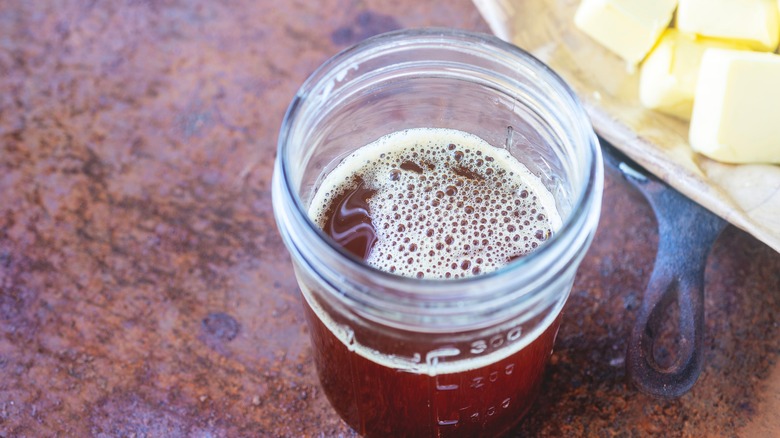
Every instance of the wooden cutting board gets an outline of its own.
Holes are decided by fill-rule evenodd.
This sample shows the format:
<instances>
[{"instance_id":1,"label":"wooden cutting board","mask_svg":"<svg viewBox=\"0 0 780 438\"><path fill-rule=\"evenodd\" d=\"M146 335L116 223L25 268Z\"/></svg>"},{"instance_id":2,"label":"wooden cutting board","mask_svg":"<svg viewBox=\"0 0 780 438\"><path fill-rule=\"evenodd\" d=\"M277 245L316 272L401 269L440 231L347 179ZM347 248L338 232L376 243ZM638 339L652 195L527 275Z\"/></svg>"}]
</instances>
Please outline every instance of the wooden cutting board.
<instances>
[{"instance_id":1,"label":"wooden cutting board","mask_svg":"<svg viewBox=\"0 0 780 438\"><path fill-rule=\"evenodd\" d=\"M638 98L638 73L629 71L623 61L590 38L574 26L573 17L580 0L473 0L496 35L528 51L550 66L574 88L589 113L596 132L673 187L736 226L748 232L780 253L780 165L735 165L719 163L693 152L688 144L688 123L642 107Z\"/></svg>"}]
</instances>

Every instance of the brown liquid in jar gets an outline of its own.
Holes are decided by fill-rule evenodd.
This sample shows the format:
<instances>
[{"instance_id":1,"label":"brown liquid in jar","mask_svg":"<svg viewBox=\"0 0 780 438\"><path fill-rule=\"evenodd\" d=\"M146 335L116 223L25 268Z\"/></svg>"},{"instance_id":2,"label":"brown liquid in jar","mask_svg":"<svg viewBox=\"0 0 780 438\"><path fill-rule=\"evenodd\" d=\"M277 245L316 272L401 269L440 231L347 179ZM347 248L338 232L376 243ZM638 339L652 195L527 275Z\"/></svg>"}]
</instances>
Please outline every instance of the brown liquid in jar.
<instances>
[{"instance_id":1,"label":"brown liquid in jar","mask_svg":"<svg viewBox=\"0 0 780 438\"><path fill-rule=\"evenodd\" d=\"M535 249L556 227L557 212L549 211L550 201L534 190L538 185L526 184L520 168L508 167L506 159L494 159L493 150L452 142L428 143L417 141L399 148L395 145L380 154L356 154L363 166L335 176L322 196L315 196L314 219L337 244L374 267L401 275L422 278L464 278L496 270ZM344 420L363 435L388 437L471 436L494 436L506 431L523 417L537 395L558 327L558 318L530 342L511 330L468 342L457 351L475 354L440 373L425 365L433 345L427 337L388 328L395 335L382 337L357 325L344 323L326 304L304 290L306 316L310 328L320 381L331 403ZM415 354L420 367L395 364L391 355L407 358ZM490 358L490 347L505 347L504 354L494 354L495 360L485 360L480 353ZM512 349L513 342L526 344Z\"/></svg>"},{"instance_id":2,"label":"brown liquid in jar","mask_svg":"<svg viewBox=\"0 0 780 438\"><path fill-rule=\"evenodd\" d=\"M311 335L319 378L325 393L338 414L360 434L369 437L494 437L506 432L520 421L535 400L541 387L544 368L551 352L559 324L558 318L535 340L509 357L475 369L433 376L427 374L406 372L380 364L353 351L333 334L306 302L304 306Z\"/></svg>"}]
</instances>

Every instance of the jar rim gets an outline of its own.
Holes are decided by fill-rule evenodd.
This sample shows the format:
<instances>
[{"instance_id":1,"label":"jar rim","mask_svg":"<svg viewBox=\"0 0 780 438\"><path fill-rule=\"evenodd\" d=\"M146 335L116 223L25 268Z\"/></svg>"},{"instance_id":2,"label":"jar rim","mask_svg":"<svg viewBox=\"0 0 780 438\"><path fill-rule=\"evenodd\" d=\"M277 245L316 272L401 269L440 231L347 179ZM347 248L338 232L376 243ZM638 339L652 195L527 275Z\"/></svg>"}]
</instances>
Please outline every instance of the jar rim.
<instances>
[{"instance_id":1,"label":"jar rim","mask_svg":"<svg viewBox=\"0 0 780 438\"><path fill-rule=\"evenodd\" d=\"M593 221L593 203L600 204L603 173L598 142L588 117L577 96L561 77L548 66L523 49L490 35L448 28L426 28L394 31L372 37L340 52L329 59L310 75L297 92L285 115L278 141L277 166L286 194L292 198L294 215L303 219L307 234L316 235L318 240L325 243L330 254L337 257L353 269L371 276L398 293L393 299L400 297L425 302L439 302L478 298L490 300L490 295L485 295L484 286L526 271L528 266L554 259L556 248L583 240L575 238L577 233L582 233L582 224ZM350 66L356 57L375 51L381 47L398 49L413 44L425 44L442 48L455 43L465 44L476 49L509 56L530 68L561 93L573 112L571 117L580 132L574 134L577 141L588 145L583 175L585 186L581 188L559 230L532 252L491 272L464 278L451 279L406 277L384 271L369 265L334 242L309 218L308 210L294 187L285 146L301 113L302 103L322 85L323 79ZM370 301L377 297L361 297ZM582 244L587 249L588 240ZM494 299L501 298L499 293Z\"/></svg>"}]
</instances>

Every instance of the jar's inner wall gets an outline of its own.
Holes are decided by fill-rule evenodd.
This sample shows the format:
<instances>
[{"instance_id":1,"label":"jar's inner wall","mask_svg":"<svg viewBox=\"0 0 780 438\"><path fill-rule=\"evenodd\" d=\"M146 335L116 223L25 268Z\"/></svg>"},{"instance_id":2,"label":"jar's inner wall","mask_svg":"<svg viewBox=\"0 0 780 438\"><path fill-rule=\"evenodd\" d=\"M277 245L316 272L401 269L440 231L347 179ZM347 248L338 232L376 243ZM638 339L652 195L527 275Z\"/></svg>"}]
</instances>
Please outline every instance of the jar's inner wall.
<instances>
[{"instance_id":1,"label":"jar's inner wall","mask_svg":"<svg viewBox=\"0 0 780 438\"><path fill-rule=\"evenodd\" d=\"M348 86L334 87L327 99L309 101L309 105L328 105L328 111L317 112L315 107L307 109L314 112L315 126L305 131L309 137L293 140L290 156L305 162L299 169L305 169L298 175L300 197L306 207L322 178L348 154L386 134L405 129L427 127L458 129L477 135L495 147L505 148L537 176L554 196L559 215L565 220L578 196L577 190L583 187L575 160L581 159L560 132L562 128L551 126L549 120L556 117L548 113L551 109L536 95L541 92L530 87L509 90L484 78L466 78L458 70L449 75L439 67L434 73L425 68L404 68L398 66L379 75L374 75L364 81L351 81Z\"/></svg>"},{"instance_id":2,"label":"jar's inner wall","mask_svg":"<svg viewBox=\"0 0 780 438\"><path fill-rule=\"evenodd\" d=\"M543 296L555 301L567 291L551 292L547 287L554 278L572 272L592 236L597 216L591 206L600 201L600 168L594 135L573 92L549 69L529 55L497 40L457 32L423 31L377 38L335 56L312 75L292 102L281 132L274 202L282 208L285 195L290 202L280 215L282 236L307 267L336 289L332 297L351 309L355 305L365 318L390 326L442 332L454 327L470 328L501 322L516 315L515 305L524 308L533 297ZM534 253L497 272L464 281L423 281L385 274L360 263L308 220L310 204L322 181L347 155L396 131L424 128L451 129L475 135L497 148L504 148L537 177L552 195L563 226Z\"/></svg>"}]
</instances>

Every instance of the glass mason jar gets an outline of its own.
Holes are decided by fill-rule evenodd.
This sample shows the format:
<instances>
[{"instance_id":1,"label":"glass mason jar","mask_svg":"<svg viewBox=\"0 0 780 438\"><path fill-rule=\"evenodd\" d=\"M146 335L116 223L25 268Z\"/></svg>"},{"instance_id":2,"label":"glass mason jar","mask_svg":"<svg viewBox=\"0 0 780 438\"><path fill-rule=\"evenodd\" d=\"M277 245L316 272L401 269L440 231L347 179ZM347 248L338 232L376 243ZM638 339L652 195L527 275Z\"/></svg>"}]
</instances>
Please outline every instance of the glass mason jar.
<instances>
[{"instance_id":1,"label":"glass mason jar","mask_svg":"<svg viewBox=\"0 0 780 438\"><path fill-rule=\"evenodd\" d=\"M593 237L600 212L603 170L597 138L576 96L554 72L526 52L490 36L454 30L428 29L393 32L372 38L334 56L313 74L294 97L281 128L273 180L273 207L280 232L291 255L301 291L319 377L325 393L340 416L359 433L369 436L495 436L514 426L529 409L537 393L558 329L561 311L570 291L576 270ZM309 204L322 179L349 153L389 133L420 127L456 129L470 133L508 151L540 179L553 196L563 225L534 252L493 272L464 279L444 280L408 278L377 270L337 245L309 218Z\"/></svg>"}]
</instances>

